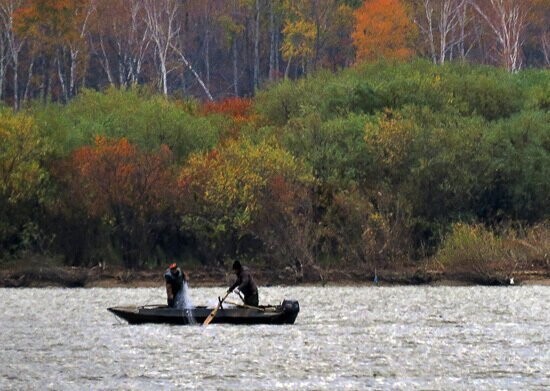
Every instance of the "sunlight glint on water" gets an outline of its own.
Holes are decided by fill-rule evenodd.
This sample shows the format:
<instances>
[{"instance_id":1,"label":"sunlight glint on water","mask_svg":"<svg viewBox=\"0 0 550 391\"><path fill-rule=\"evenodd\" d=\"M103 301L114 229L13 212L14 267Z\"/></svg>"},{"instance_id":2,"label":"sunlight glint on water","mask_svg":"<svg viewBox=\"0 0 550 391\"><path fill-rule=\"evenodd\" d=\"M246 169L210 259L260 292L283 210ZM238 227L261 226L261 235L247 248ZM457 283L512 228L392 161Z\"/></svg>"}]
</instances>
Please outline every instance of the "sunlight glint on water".
<instances>
[{"instance_id":1,"label":"sunlight glint on water","mask_svg":"<svg viewBox=\"0 0 550 391\"><path fill-rule=\"evenodd\" d=\"M154 296L153 302L165 303L166 293L162 286L158 288L120 289L0 289L0 389L47 389L66 390L95 389L169 389L252 389L256 390L395 389L478 390L516 389L543 390L550 389L550 286L485 287L259 287L263 304L279 304L283 298L299 300L301 311L294 326L242 326L213 324L208 326L130 325L119 321L105 309L110 306L143 304ZM215 299L221 291L219 287L187 290L195 305L203 305Z\"/></svg>"}]
</instances>

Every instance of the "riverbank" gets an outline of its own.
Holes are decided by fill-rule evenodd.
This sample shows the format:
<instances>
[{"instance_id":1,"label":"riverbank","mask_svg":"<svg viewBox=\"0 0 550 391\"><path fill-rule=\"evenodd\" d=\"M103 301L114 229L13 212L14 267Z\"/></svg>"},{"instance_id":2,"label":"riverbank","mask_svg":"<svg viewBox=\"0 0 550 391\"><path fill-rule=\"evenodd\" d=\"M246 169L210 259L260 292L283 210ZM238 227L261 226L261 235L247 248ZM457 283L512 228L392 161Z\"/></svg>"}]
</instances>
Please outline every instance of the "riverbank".
<instances>
[{"instance_id":1,"label":"riverbank","mask_svg":"<svg viewBox=\"0 0 550 391\"><path fill-rule=\"evenodd\" d=\"M475 274L451 274L439 271L408 267L402 270L378 270L375 278L373 273L354 270L312 268L299 274L292 268L280 270L253 268L255 278L260 286L311 284L316 285L352 285L375 284L375 279L379 285L450 285L454 286L469 285L550 285L550 270L539 270L517 271L511 276L492 274L483 275ZM162 287L164 269L152 270L129 270L118 268L110 268L104 269L97 267L90 268L34 265L22 265L0 269L0 287L9 288L31 287L36 288L49 287L84 288L102 287L106 288L121 287L133 288L142 287ZM212 287L229 285L235 278L230 271L219 268L194 267L185 269L189 276L191 285L197 287Z\"/></svg>"}]
</instances>

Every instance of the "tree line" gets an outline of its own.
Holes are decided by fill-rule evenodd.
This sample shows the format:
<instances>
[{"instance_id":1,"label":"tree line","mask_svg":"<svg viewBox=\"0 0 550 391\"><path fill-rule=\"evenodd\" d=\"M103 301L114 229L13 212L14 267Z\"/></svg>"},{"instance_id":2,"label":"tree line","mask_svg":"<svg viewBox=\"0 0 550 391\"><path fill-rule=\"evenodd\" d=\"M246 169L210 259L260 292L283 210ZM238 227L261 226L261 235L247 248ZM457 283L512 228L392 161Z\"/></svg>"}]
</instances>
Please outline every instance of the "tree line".
<instances>
[{"instance_id":1,"label":"tree line","mask_svg":"<svg viewBox=\"0 0 550 391\"><path fill-rule=\"evenodd\" d=\"M101 90L110 86L123 87L146 85L162 94L206 100L255 95L258 89L282 79L295 79L323 69L340 70L362 61L423 56L438 64L454 60L502 66L513 72L525 67L548 67L550 60L549 1L545 0L282 0L160 0L0 0L0 99L16 109L34 100L68 102L86 87Z\"/></svg>"},{"instance_id":2,"label":"tree line","mask_svg":"<svg viewBox=\"0 0 550 391\"><path fill-rule=\"evenodd\" d=\"M0 114L0 252L5 260L37 253L59 258L69 265L91 266L105 261L131 268L162 265L170 258L217 266L235 258L279 268L297 265L328 265L369 269L403 265L438 253L459 265L485 247L497 262L523 249L534 253L527 258L547 263L550 178L550 76L547 70L523 70L513 73L500 68L416 59L408 62L382 61L367 63L335 73L323 70L295 81L284 80L258 92L254 98L229 98L215 102L170 98L144 87L121 89L113 87L101 92L85 89L66 104L37 102L17 112L4 107ZM496 233L505 228L514 228L513 247L495 253Z\"/></svg>"}]
</instances>

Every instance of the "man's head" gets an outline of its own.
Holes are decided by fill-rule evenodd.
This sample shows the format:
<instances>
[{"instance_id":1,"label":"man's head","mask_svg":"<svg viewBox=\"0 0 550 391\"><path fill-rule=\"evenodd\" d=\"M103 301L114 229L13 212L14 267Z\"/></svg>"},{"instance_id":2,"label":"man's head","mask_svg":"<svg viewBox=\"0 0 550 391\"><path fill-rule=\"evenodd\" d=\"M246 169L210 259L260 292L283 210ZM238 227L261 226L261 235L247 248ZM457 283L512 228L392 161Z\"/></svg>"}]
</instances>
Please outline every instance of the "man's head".
<instances>
[{"instance_id":1,"label":"man's head","mask_svg":"<svg viewBox=\"0 0 550 391\"><path fill-rule=\"evenodd\" d=\"M178 273L177 272L177 264L175 263L171 263L173 264L170 264L169 268L172 274Z\"/></svg>"},{"instance_id":2,"label":"man's head","mask_svg":"<svg viewBox=\"0 0 550 391\"><path fill-rule=\"evenodd\" d=\"M236 261L234 261L232 268L234 272L238 273L242 268L242 266L238 260Z\"/></svg>"}]
</instances>

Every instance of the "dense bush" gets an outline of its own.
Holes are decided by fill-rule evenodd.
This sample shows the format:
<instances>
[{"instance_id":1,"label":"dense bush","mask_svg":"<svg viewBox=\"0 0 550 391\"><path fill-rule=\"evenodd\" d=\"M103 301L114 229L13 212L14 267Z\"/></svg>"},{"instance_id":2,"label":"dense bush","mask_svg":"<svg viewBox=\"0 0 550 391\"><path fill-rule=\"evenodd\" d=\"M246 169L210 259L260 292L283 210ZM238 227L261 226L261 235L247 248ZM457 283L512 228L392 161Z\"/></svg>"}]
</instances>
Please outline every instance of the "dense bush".
<instances>
[{"instance_id":1,"label":"dense bush","mask_svg":"<svg viewBox=\"0 0 550 391\"><path fill-rule=\"evenodd\" d=\"M132 267L161 262L164 257L194 257L205 263L223 263L226 258L245 257L279 265L355 265L359 268L388 267L436 253L446 265L459 265L461 259L482 270L501 254L500 236L487 229L505 225L546 227L550 212L550 72L525 70L514 75L494 68L451 63L440 66L419 60L406 63L377 62L336 73L321 72L295 82L284 81L261 92L253 100L233 99L200 105L196 102L174 101L139 90L86 91L66 105L32 105L23 116L0 111L0 155L2 212L0 251L5 252L14 246L46 249L63 254L69 264L91 264L105 257ZM479 246L479 257L470 262L468 256L474 246ZM14 160L20 171L7 169Z\"/></svg>"},{"instance_id":2,"label":"dense bush","mask_svg":"<svg viewBox=\"0 0 550 391\"><path fill-rule=\"evenodd\" d=\"M173 152L177 160L183 161L191 152L210 149L216 144L223 129L224 121L218 116L205 117L189 111L187 106L157 95L151 95L138 90L126 90L109 89L103 93L89 90L83 92L66 106L56 105L38 106L32 110L44 133L56 141L60 147L60 153L67 153L80 146L93 144L95 136L105 136L111 138L125 138L146 150L154 150L166 144Z\"/></svg>"},{"instance_id":3,"label":"dense bush","mask_svg":"<svg viewBox=\"0 0 550 391\"><path fill-rule=\"evenodd\" d=\"M52 146L41 136L34 119L28 115L20 114L15 114L8 109L0 109L0 256L3 249L13 254L22 251L44 251L44 246L50 239L39 224L40 218L43 214L43 208L49 197L49 174L46 168L45 163L52 151Z\"/></svg>"},{"instance_id":4,"label":"dense bush","mask_svg":"<svg viewBox=\"0 0 550 391\"><path fill-rule=\"evenodd\" d=\"M476 214L488 221L514 220L525 221L531 224L549 218L550 210L550 155L550 111L525 111L507 120L501 120L488 126L484 133L481 153L490 159L483 169L476 172L477 178L484 185L479 190L479 196L476 207Z\"/></svg>"},{"instance_id":5,"label":"dense bush","mask_svg":"<svg viewBox=\"0 0 550 391\"><path fill-rule=\"evenodd\" d=\"M301 181L307 181L308 174L296 159L273 142L269 140L256 144L248 140L232 141L209 153L193 155L181 172L180 177L181 210L183 215L183 228L198 239L205 262L215 262L228 255L235 256L246 250L242 245L252 236L262 239L266 243L274 241L276 233L266 225L266 219L283 215L285 210L293 214L293 200L297 197L296 190Z\"/></svg>"},{"instance_id":6,"label":"dense bush","mask_svg":"<svg viewBox=\"0 0 550 391\"><path fill-rule=\"evenodd\" d=\"M367 117L363 115L351 114L323 122L316 114L310 115L289 121L282 131L282 142L286 149L296 156L304 160L311 168L317 178L324 182L328 182L336 186L345 188L354 183L363 183L368 179L373 160L364 141L364 131Z\"/></svg>"},{"instance_id":7,"label":"dense bush","mask_svg":"<svg viewBox=\"0 0 550 391\"><path fill-rule=\"evenodd\" d=\"M457 275L463 278L477 280L481 282L492 282L507 281L514 276L515 272L527 269L536 265L543 269L550 266L550 260L548 256L550 248L550 231L547 224L542 224L526 229L508 227L497 232L491 230L480 224L474 224L456 223L445 239L434 258L435 264L451 275Z\"/></svg>"},{"instance_id":8,"label":"dense bush","mask_svg":"<svg viewBox=\"0 0 550 391\"><path fill-rule=\"evenodd\" d=\"M547 105L548 93L543 86L548 85L547 74L539 71L523 78L495 68L479 66L468 66L450 63L443 66L438 66L424 60L418 60L410 62L390 64L386 63L362 64L359 68L346 70L339 75L321 73L295 83L285 82L261 93L256 101L256 109L271 123L282 126L290 119L316 112L321 118L326 119L351 113L373 113L384 108L399 109L407 105L427 106L435 111L447 111L458 112L465 116L479 115L488 120L492 120L509 117L531 104L538 108Z\"/></svg>"}]
</instances>

